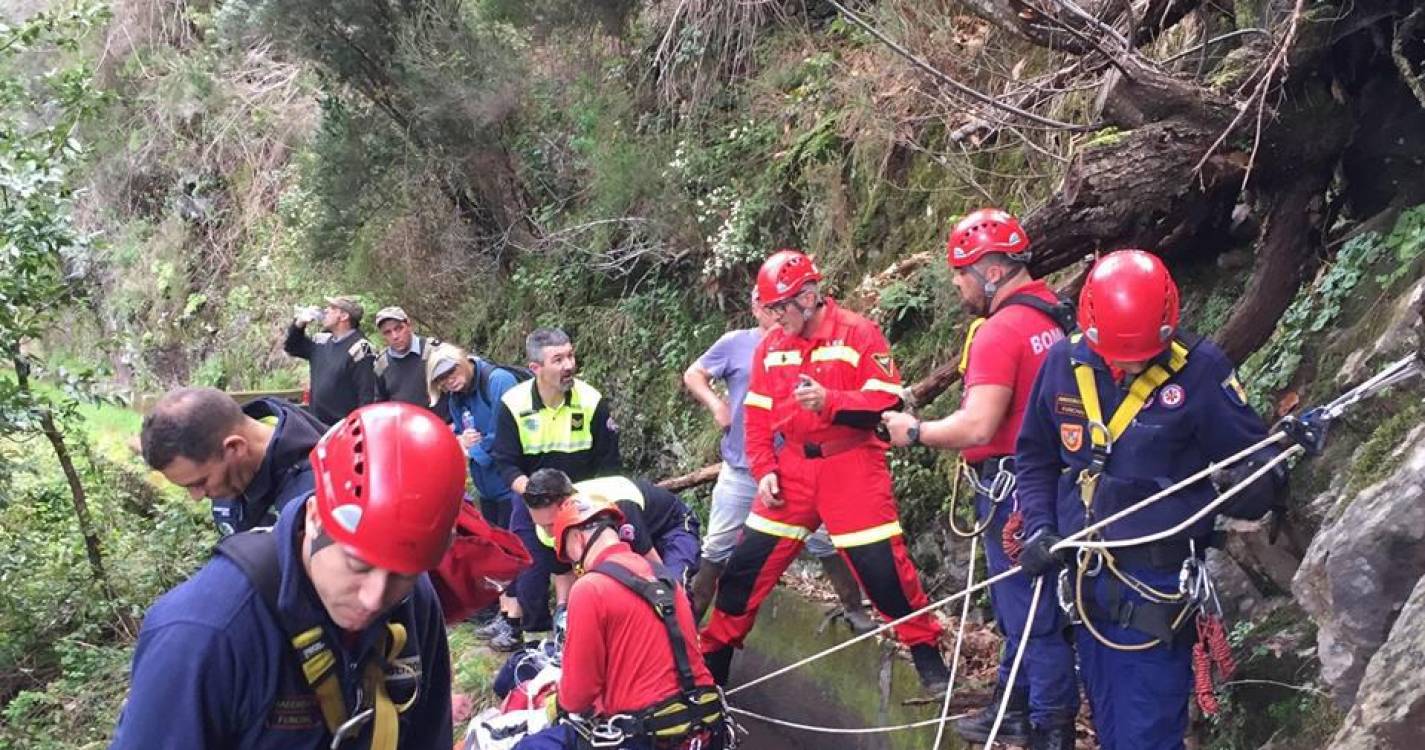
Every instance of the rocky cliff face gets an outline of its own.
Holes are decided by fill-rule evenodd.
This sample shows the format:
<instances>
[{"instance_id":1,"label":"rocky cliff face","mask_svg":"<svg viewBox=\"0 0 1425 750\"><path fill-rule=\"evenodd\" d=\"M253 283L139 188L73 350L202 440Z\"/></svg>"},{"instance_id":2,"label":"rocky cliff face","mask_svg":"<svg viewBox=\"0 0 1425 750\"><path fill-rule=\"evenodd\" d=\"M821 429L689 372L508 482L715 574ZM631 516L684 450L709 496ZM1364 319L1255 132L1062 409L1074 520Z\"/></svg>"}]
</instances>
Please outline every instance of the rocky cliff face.
<instances>
[{"instance_id":1,"label":"rocky cliff face","mask_svg":"<svg viewBox=\"0 0 1425 750\"><path fill-rule=\"evenodd\" d=\"M1353 492L1347 478L1358 463L1367 462L1364 443L1325 493L1312 502L1326 520L1312 541L1291 585L1294 595L1318 626L1318 652L1322 676L1338 706L1349 714L1330 745L1334 748L1411 749L1425 745L1425 424L1412 424L1384 460L1374 459L1369 465L1385 467L1364 489ZM1373 346L1360 349L1366 355L1348 360L1342 370L1362 372L1369 355L1394 352L1393 357L1419 347L1421 285L1417 284L1394 308L1389 325ZM1419 379L1381 398L1408 415L1422 397Z\"/></svg>"}]
</instances>

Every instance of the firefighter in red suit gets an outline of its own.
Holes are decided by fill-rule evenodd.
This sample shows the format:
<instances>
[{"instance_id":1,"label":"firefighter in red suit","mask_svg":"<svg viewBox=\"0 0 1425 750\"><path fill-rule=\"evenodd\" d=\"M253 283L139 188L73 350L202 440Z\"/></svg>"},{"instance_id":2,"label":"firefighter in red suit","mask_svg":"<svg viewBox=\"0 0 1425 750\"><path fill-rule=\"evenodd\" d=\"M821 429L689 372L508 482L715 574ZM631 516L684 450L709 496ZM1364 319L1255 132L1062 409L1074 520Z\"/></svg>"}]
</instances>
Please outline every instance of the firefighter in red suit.
<instances>
[{"instance_id":1,"label":"firefighter in red suit","mask_svg":"<svg viewBox=\"0 0 1425 750\"><path fill-rule=\"evenodd\" d=\"M729 750L735 743L723 699L697 652L696 627L688 594L666 568L633 551L619 534L625 520L616 504L576 494L562 505L554 522L555 555L562 561L572 563L580 576L569 594L567 631L556 703L564 716L559 724L521 740L516 750L582 750L593 746L631 750Z\"/></svg>"},{"instance_id":2,"label":"firefighter in red suit","mask_svg":"<svg viewBox=\"0 0 1425 750\"><path fill-rule=\"evenodd\" d=\"M754 353L745 417L746 445L751 470L758 483L758 492L742 536L719 582L714 614L701 633L701 649L713 675L721 685L728 679L733 652L753 627L759 606L800 551L804 540L824 522L833 541L878 610L887 618L900 618L928 602L905 545L886 456L888 444L874 434L882 413L902 404L900 378L883 335L874 323L842 308L819 292L821 276L808 256L796 250L780 250L765 261L757 277L758 300L775 314L778 325L765 336ZM938 647L941 628L929 612L895 627L896 636L909 647L921 682L929 690L944 690L949 676Z\"/></svg>"}]
</instances>

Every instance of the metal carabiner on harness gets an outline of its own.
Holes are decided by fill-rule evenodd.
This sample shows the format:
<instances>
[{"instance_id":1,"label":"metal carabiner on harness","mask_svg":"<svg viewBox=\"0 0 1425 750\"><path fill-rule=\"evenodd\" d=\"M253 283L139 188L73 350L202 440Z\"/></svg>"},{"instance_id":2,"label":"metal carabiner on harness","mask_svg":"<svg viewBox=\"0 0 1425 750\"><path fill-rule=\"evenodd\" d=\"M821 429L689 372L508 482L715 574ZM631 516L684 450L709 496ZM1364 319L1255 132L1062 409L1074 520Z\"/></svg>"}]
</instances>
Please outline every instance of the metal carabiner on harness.
<instances>
[{"instance_id":1,"label":"metal carabiner on harness","mask_svg":"<svg viewBox=\"0 0 1425 750\"><path fill-rule=\"evenodd\" d=\"M375 707L370 707L356 714L339 726L334 733L330 746L330 750L339 750L340 746L348 740L355 738L362 728L367 723L374 717Z\"/></svg>"}]
</instances>

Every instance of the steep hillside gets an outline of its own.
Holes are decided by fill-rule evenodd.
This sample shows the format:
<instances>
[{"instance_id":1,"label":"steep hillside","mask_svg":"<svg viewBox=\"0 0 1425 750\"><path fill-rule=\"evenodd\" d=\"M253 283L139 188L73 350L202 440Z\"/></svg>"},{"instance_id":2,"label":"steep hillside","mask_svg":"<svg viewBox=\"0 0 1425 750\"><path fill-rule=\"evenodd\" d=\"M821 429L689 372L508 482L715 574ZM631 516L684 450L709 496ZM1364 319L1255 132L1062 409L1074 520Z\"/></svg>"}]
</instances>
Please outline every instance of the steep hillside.
<instances>
[{"instance_id":1,"label":"steep hillside","mask_svg":"<svg viewBox=\"0 0 1425 750\"><path fill-rule=\"evenodd\" d=\"M513 363L531 326L562 325L575 339L585 377L613 399L627 461L653 477L683 472L715 460L718 431L678 388L682 369L726 328L747 324L746 301L755 264L773 248L796 245L814 253L836 292L884 324L903 372L917 380L957 355L965 321L941 260L947 228L958 214L991 203L1025 214L1043 252L1035 269L1068 286L1084 254L1138 243L1165 254L1183 283L1189 324L1226 340L1257 406L1269 419L1327 398L1400 351L1409 302L1425 241L1425 185L1419 13L1404 3L1239 2L1232 8L1189 2L1091 3L1095 21L995 0L940 1L712 0L424 0L407 3L286 0L115 0L76 46L18 59L17 75L57 60L83 63L99 101L76 133L75 224L98 241L66 260L66 275L88 293L34 348L52 365L98 366L102 392L127 398L190 382L240 390L299 386L306 370L280 351L281 332L295 309L336 293L356 294L371 308L401 303L424 331ZM1314 532L1336 521L1354 497L1398 468L1397 449L1421 413L1418 395L1369 406L1334 436L1331 452L1298 468L1286 553L1231 548L1251 674L1289 687L1242 686L1227 717L1200 726L1208 747L1317 747L1341 719L1323 696L1312 620L1286 598ZM0 691L12 729L0 730L0 748L26 746L62 726L76 738L53 746L97 745L112 718L115 695L82 710L82 726L66 726L63 708L88 675L117 680L128 633L91 611L40 624L27 608L25 638L0 664L32 675ZM943 593L963 574L965 550L943 530L951 457L920 450L894 453L895 480L917 557ZM121 520L103 533L109 553L160 544L203 525L171 498L157 497L161 535L141 531L154 509L126 510L119 490L97 502ZM0 506L7 533L44 521L59 548L72 538L52 469ZM167 568L122 593L134 615L176 572ZM5 573L72 561L63 551L0 562ZM87 664L72 643L82 631L118 648ZM118 454L89 479L142 476ZM17 21L47 5L22 2L5 9ZM928 415L954 408L954 389L925 410ZM1355 681L1384 637L1357 654ZM175 565L197 564L193 535ZM19 513L38 498L55 518Z\"/></svg>"}]
</instances>

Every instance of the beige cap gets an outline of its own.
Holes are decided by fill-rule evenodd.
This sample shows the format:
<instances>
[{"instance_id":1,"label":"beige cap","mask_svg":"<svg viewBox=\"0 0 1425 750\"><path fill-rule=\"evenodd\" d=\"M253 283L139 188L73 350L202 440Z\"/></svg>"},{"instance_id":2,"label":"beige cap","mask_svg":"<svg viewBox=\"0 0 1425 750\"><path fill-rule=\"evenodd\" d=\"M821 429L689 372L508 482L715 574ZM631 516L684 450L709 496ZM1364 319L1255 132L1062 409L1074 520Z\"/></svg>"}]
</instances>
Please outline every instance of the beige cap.
<instances>
[{"instance_id":1,"label":"beige cap","mask_svg":"<svg viewBox=\"0 0 1425 750\"><path fill-rule=\"evenodd\" d=\"M353 326L358 326L363 316L363 308L355 299L347 296L325 297L326 304L341 310L347 313L350 317Z\"/></svg>"},{"instance_id":2,"label":"beige cap","mask_svg":"<svg viewBox=\"0 0 1425 750\"><path fill-rule=\"evenodd\" d=\"M385 320L394 320L408 323L409 319L405 311L400 306L389 306L381 309L376 315L374 319L374 323L378 328Z\"/></svg>"}]
</instances>

